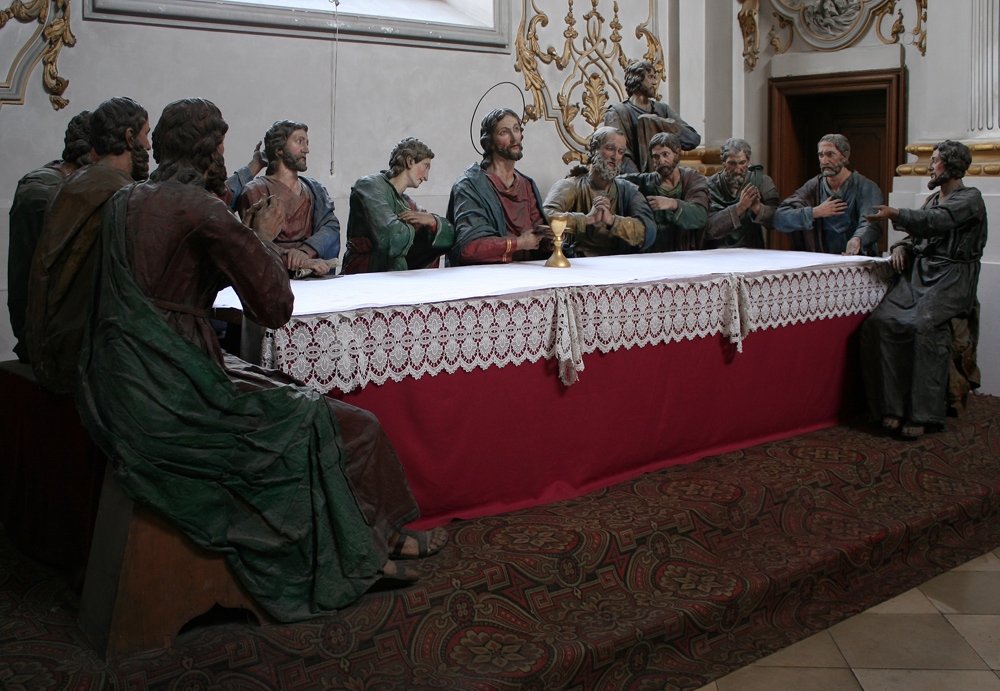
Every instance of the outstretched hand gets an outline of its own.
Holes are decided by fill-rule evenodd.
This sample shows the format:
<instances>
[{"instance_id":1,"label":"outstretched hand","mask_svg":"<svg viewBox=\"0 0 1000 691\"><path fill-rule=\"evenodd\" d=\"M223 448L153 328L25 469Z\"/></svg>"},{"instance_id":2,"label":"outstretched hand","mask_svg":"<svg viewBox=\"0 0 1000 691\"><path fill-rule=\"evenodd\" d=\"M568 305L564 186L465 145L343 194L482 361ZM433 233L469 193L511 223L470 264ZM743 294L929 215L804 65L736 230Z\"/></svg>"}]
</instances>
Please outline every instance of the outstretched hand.
<instances>
[{"instance_id":1,"label":"outstretched hand","mask_svg":"<svg viewBox=\"0 0 1000 691\"><path fill-rule=\"evenodd\" d=\"M862 215L868 222L879 222L886 219L893 220L893 221L899 218L899 210L885 205L876 205L872 207L872 213Z\"/></svg>"}]
</instances>

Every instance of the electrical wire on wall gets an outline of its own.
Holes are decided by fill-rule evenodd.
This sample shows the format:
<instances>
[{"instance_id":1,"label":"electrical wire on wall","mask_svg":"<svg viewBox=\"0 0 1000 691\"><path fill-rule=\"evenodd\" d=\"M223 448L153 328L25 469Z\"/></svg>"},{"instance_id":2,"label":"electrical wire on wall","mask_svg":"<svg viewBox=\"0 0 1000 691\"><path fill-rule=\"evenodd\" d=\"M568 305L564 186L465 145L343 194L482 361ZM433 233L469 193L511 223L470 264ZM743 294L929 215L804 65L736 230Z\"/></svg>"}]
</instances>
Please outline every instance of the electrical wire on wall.
<instances>
[{"instance_id":1,"label":"electrical wire on wall","mask_svg":"<svg viewBox=\"0 0 1000 691\"><path fill-rule=\"evenodd\" d=\"M336 134L336 104L337 82L339 51L339 31L340 27L339 18L339 7L341 0L328 0L335 5L335 38L331 54L331 82L330 135L330 176L333 177L334 173L335 150Z\"/></svg>"}]
</instances>

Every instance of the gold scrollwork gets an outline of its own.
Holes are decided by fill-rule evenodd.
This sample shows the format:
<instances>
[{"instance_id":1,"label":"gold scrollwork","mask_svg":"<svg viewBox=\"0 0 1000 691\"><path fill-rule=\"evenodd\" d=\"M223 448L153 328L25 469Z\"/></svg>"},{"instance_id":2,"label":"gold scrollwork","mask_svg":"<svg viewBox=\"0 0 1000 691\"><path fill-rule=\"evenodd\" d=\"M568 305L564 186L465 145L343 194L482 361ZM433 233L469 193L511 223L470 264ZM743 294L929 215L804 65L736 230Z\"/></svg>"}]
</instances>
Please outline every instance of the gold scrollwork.
<instances>
[{"instance_id":1,"label":"gold scrollwork","mask_svg":"<svg viewBox=\"0 0 1000 691\"><path fill-rule=\"evenodd\" d=\"M581 38L574 13L574 0L567 0L568 10L564 18L566 27L562 34L565 40L560 53L552 45L543 50L539 41L539 28L548 27L549 17L539 10L534 0L524 0L522 17L515 43L516 60L515 69L522 74L533 101L525 107L526 120L545 119L556 123L557 133L569 150L563 156L563 162L585 161L590 133L603 123L605 107L611 98L609 87L617 100L624 100L625 90L613 72L616 64L623 69L629 61L621 45L622 39L618 2L613 2L613 16L609 22L598 8L600 0L590 0L591 9L582 16L584 34L578 46L577 39ZM636 27L634 36L648 46L643 58L651 62L662 80L665 73L662 45L649 28L653 20L654 0L649 0L649 12L647 20ZM553 66L559 71L568 73L554 99L540 72L540 64ZM586 135L579 133L574 122L580 115L590 130ZM611 30L610 36L604 37L605 23Z\"/></svg>"},{"instance_id":2,"label":"gold scrollwork","mask_svg":"<svg viewBox=\"0 0 1000 691\"><path fill-rule=\"evenodd\" d=\"M897 0L890 0L889 4L877 10L875 16L876 33L882 42L888 44L895 44L900 42L902 36L906 33L903 10L900 9L890 30L890 35L887 39L882 30L882 23L884 18L896 11ZM927 20L927 0L915 0L917 15L916 24L912 32L912 42L920 51L922 55L926 55L926 30L923 25Z\"/></svg>"},{"instance_id":3,"label":"gold scrollwork","mask_svg":"<svg viewBox=\"0 0 1000 691\"><path fill-rule=\"evenodd\" d=\"M60 110L70 102L62 96L68 85L68 80L59 75L57 62L62 47L75 45L76 39L71 30L69 0L53 0L54 10L53 18L49 22L50 0L14 0L9 7L0 11L0 28L4 27L10 19L16 19L22 22L38 21L41 34L46 44L40 56L43 66L43 83L49 94L49 100L55 110ZM39 32L35 32L24 47L19 52L11 69L12 74L20 67L30 72L38 58L30 64L23 66L17 64L26 57L28 50L38 37ZM0 97L0 107L4 103L23 102L23 92Z\"/></svg>"},{"instance_id":4,"label":"gold scrollwork","mask_svg":"<svg viewBox=\"0 0 1000 691\"><path fill-rule=\"evenodd\" d=\"M787 51L791 45L794 37L794 29L793 24L782 16L775 12L773 15L778 23L779 29L787 29L788 33L788 42L783 44L775 29L774 25L771 26L768 37L769 39L769 44L775 48L775 54L779 55Z\"/></svg>"},{"instance_id":5,"label":"gold scrollwork","mask_svg":"<svg viewBox=\"0 0 1000 691\"><path fill-rule=\"evenodd\" d=\"M739 0L743 6L739 11L737 19L742 33L744 46L743 55L745 63L751 72L756 66L759 59L759 26L758 22L759 0Z\"/></svg>"}]
</instances>

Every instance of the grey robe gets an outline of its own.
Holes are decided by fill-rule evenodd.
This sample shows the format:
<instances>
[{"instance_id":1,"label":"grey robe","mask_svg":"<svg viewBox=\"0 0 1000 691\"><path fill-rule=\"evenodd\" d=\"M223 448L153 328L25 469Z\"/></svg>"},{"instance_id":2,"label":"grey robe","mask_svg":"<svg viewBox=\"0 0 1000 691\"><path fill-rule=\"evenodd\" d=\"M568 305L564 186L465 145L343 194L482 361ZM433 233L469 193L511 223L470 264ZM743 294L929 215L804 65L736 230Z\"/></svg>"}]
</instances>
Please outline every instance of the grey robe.
<instances>
[{"instance_id":1,"label":"grey robe","mask_svg":"<svg viewBox=\"0 0 1000 691\"><path fill-rule=\"evenodd\" d=\"M763 229L773 228L774 215L781 200L772 179L763 173L762 165L749 166L745 185L734 195L725 179L724 173L720 171L708 179L708 185L711 198L710 214L704 232L705 249L737 247L765 248ZM736 208L743 190L749 184L755 185L760 191L761 209L755 216L749 208L740 216Z\"/></svg>"},{"instance_id":2,"label":"grey robe","mask_svg":"<svg viewBox=\"0 0 1000 691\"><path fill-rule=\"evenodd\" d=\"M979 189L961 186L943 200L939 191L931 196L921 210L901 209L895 227L910 234L900 244L908 250L907 266L881 304L863 323L861 335L862 364L870 409L878 417L889 415L905 419L914 424L944 425L951 345L950 319L970 314L975 303L982 253L987 237L986 211Z\"/></svg>"}]
</instances>

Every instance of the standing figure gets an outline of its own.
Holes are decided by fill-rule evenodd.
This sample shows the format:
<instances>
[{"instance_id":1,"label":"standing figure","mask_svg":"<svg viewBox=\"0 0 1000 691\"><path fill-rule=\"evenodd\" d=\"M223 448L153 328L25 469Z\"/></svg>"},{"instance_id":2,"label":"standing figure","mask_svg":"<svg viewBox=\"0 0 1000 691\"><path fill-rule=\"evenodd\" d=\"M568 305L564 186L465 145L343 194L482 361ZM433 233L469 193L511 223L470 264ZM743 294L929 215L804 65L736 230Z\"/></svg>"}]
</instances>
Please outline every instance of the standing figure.
<instances>
[{"instance_id":1,"label":"standing figure","mask_svg":"<svg viewBox=\"0 0 1000 691\"><path fill-rule=\"evenodd\" d=\"M520 117L511 109L495 109L486 115L481 122L480 143L483 149L482 162L472 164L453 184L446 216L455 228L456 240L449 256L450 265L502 263L545 258L550 252L539 248L543 240L551 236L543 208L542 198L534 181L516 169L515 165L523 156L523 131Z\"/></svg>"},{"instance_id":2,"label":"standing figure","mask_svg":"<svg viewBox=\"0 0 1000 691\"><path fill-rule=\"evenodd\" d=\"M781 200L772 179L763 173L763 166L750 164L752 152L749 142L740 138L729 138L721 145L722 170L709 178L708 183L711 200L710 213L705 229L705 249L734 247L765 248L764 230L772 228L774 215Z\"/></svg>"},{"instance_id":3,"label":"standing figure","mask_svg":"<svg viewBox=\"0 0 1000 691\"><path fill-rule=\"evenodd\" d=\"M73 393L77 387L77 368L83 331L94 275L94 246L99 231L103 206L112 195L130 182L144 179L148 176L149 124L147 111L132 99L121 97L107 100L94 109L90 119L90 141L99 160L67 176L52 197L33 259L29 281L25 326L29 356L35 376L43 387L55 393Z\"/></svg>"},{"instance_id":4,"label":"standing figure","mask_svg":"<svg viewBox=\"0 0 1000 691\"><path fill-rule=\"evenodd\" d=\"M390 153L389 169L358 179L352 188L347 232L348 240L343 265L343 274L430 268L453 246L455 236L454 228L446 218L428 212L419 206L404 192L408 189L416 189L427 180L434 154L424 143L412 137L401 140Z\"/></svg>"},{"instance_id":5,"label":"standing figure","mask_svg":"<svg viewBox=\"0 0 1000 691\"><path fill-rule=\"evenodd\" d=\"M909 234L892 248L891 263L901 276L876 309L864 322L861 333L862 362L870 411L890 430L899 429L903 437L919 437L927 426L942 427L945 423L947 393L952 346L950 322L955 317L970 317L975 306L982 253L987 239L987 214L979 189L963 185L962 179L971 162L970 150L962 143L949 140L937 144L930 161L930 189L940 188L929 197L921 209L896 209L878 204L869 218L874 221L890 218L896 228Z\"/></svg>"},{"instance_id":6,"label":"standing figure","mask_svg":"<svg viewBox=\"0 0 1000 691\"><path fill-rule=\"evenodd\" d=\"M875 183L858 173L847 168L851 149L848 140L841 134L828 134L821 138L818 145L818 154L821 172L781 203L774 217L774 228L791 236L794 250L853 255L862 254L877 256L877 242L881 235L881 226L865 219L875 205L881 205L884 199L881 191Z\"/></svg>"},{"instance_id":7,"label":"standing figure","mask_svg":"<svg viewBox=\"0 0 1000 691\"><path fill-rule=\"evenodd\" d=\"M8 309L13 334L17 342L12 350L21 362L28 362L28 351L25 339L25 317L30 270L33 256L42 231L45 209L56 187L67 175L92 162L89 130L90 111L84 111L71 119L65 132L62 158L48 163L44 166L25 175L18 183L9 213L8 282Z\"/></svg>"},{"instance_id":8,"label":"standing figure","mask_svg":"<svg viewBox=\"0 0 1000 691\"><path fill-rule=\"evenodd\" d=\"M650 139L657 133L665 132L677 135L683 150L692 150L701 143L701 135L683 120L669 104L654 100L658 75L650 61L630 61L625 70L625 85L628 96L625 102L609 104L605 114L604 125L620 130L625 134L627 141L627 153L622 165L622 173L654 172L656 167L648 155Z\"/></svg>"},{"instance_id":9,"label":"standing figure","mask_svg":"<svg viewBox=\"0 0 1000 691\"><path fill-rule=\"evenodd\" d=\"M681 145L676 135L661 132L653 136L649 143L651 159L655 167L655 172L626 174L620 177L637 185L652 210L657 228L657 238L647 252L657 252L701 249L703 244L701 235L708 216L709 192L706 178L700 173L692 169L679 167Z\"/></svg>"},{"instance_id":10,"label":"standing figure","mask_svg":"<svg viewBox=\"0 0 1000 691\"><path fill-rule=\"evenodd\" d=\"M657 227L651 210L637 185L619 177L621 163L626 152L625 135L612 127L599 127L592 136L589 145L589 167L580 166L574 169L572 177L558 181L550 190L545 201L545 209L548 214L559 212L568 213L571 217L565 233L575 235L575 253L580 256L597 256L645 251L652 246L657 236Z\"/></svg>"},{"instance_id":11,"label":"standing figure","mask_svg":"<svg viewBox=\"0 0 1000 691\"><path fill-rule=\"evenodd\" d=\"M270 328L287 322L294 302L282 253L270 240L282 229L283 213L267 200L247 214L255 229L244 226L217 195L225 194L224 138L228 127L215 105L200 99L188 99L167 105L152 136L158 166L147 183L126 188L109 202L104 218L99 269L81 361L81 388L77 401L82 421L112 464L115 479L130 498L156 510L203 548L222 553L243 585L261 607L278 621L295 621L330 612L352 602L382 575L406 583L417 577L394 559L426 556L442 549L448 535L442 528L419 533L403 528L420 514L392 445L373 414L324 396L281 373L255 367L222 352L208 318L218 291L232 284L249 315Z\"/></svg>"},{"instance_id":12,"label":"standing figure","mask_svg":"<svg viewBox=\"0 0 1000 691\"><path fill-rule=\"evenodd\" d=\"M251 207L270 196L274 196L278 202L278 209L284 212L285 220L274 243L280 248L287 270L298 275L314 274L325 275L335 268L339 262L340 242L340 224L334 212L334 204L325 187L314 179L300 174L307 170L307 156L309 152L308 127L301 123L284 120L273 123L264 136L264 156L267 162L265 174L249 181L243 187L236 204L241 217L246 217Z\"/></svg>"}]
</instances>

